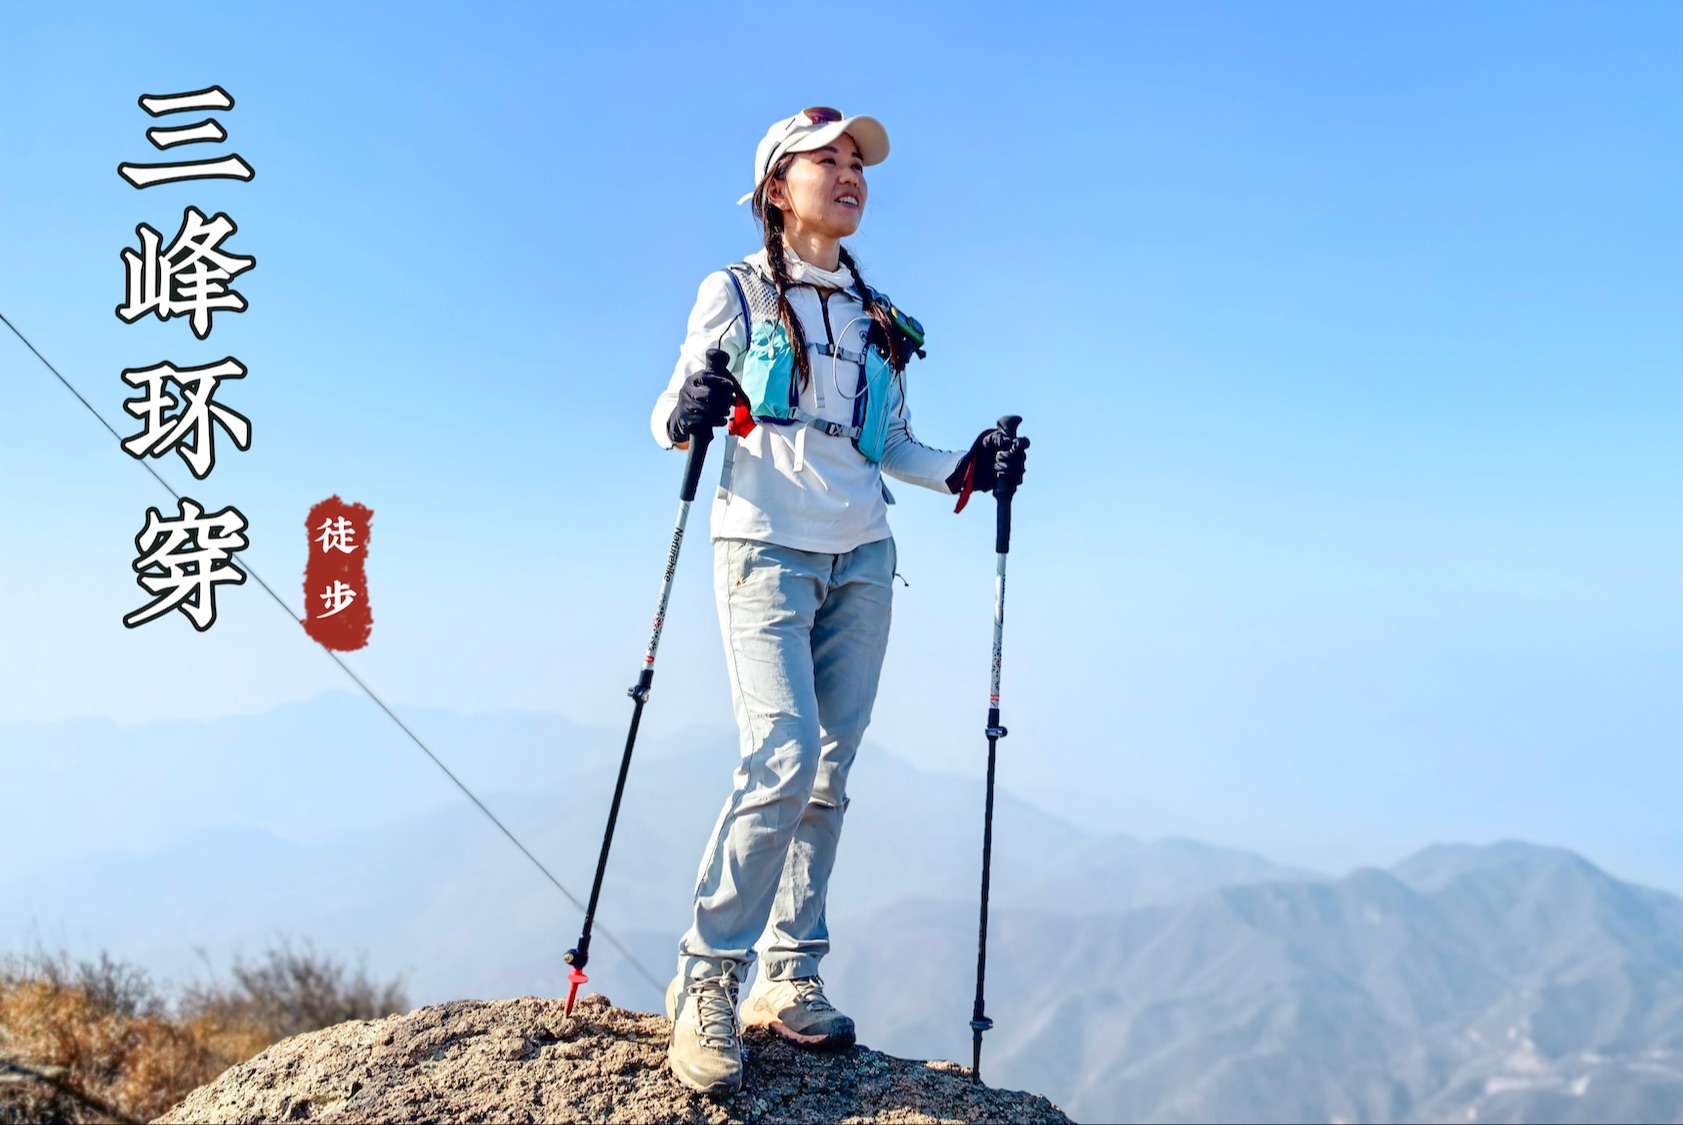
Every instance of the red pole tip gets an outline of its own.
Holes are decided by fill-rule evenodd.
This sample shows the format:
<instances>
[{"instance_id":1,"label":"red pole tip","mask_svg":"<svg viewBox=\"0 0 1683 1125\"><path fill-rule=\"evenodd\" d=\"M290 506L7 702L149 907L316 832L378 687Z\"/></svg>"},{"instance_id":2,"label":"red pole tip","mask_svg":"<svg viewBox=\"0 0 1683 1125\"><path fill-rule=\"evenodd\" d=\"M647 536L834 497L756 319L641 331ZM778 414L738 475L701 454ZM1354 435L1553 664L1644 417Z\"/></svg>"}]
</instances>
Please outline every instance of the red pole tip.
<instances>
[{"instance_id":1,"label":"red pole tip","mask_svg":"<svg viewBox=\"0 0 1683 1125\"><path fill-rule=\"evenodd\" d=\"M575 968L569 973L568 980L570 986L566 1001L564 1014L570 1017L573 1010L579 986L587 982L588 978L580 969Z\"/></svg>"}]
</instances>

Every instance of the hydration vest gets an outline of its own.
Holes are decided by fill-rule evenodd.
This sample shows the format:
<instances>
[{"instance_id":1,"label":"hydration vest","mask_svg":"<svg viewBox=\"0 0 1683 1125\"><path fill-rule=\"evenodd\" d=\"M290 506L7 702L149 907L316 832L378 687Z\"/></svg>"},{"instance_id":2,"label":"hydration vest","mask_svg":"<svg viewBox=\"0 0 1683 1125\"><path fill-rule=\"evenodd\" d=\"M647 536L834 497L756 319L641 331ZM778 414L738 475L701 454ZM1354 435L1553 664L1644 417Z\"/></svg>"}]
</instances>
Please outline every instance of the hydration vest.
<instances>
[{"instance_id":1,"label":"hydration vest","mask_svg":"<svg viewBox=\"0 0 1683 1125\"><path fill-rule=\"evenodd\" d=\"M727 268L744 311L749 346L741 358L738 380L751 401L747 411L754 421L779 426L804 425L835 437L846 436L867 460L880 463L885 449L889 409L889 389L895 373L877 345L866 342L862 352L849 351L838 344L808 343L808 350L837 361L856 365L858 370L851 425L822 419L801 407L794 350L778 312L776 286L757 269L744 261Z\"/></svg>"}]
</instances>

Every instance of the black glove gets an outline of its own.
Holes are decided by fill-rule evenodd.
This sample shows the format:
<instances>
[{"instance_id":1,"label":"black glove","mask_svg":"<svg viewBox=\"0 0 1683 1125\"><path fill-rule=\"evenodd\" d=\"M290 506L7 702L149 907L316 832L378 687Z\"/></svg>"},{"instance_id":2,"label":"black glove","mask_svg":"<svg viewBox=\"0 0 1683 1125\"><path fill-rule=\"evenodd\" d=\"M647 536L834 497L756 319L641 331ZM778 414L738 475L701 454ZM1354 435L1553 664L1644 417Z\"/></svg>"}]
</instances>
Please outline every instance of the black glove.
<instances>
[{"instance_id":1,"label":"black glove","mask_svg":"<svg viewBox=\"0 0 1683 1125\"><path fill-rule=\"evenodd\" d=\"M949 491L955 494L964 493L966 498L971 491L994 492L1002 483L1013 490L1022 483L1025 471L1026 452L1031 442L1025 437L1011 438L998 427L980 433L953 473L946 480Z\"/></svg>"},{"instance_id":2,"label":"black glove","mask_svg":"<svg viewBox=\"0 0 1683 1125\"><path fill-rule=\"evenodd\" d=\"M674 444L686 443L695 432L704 428L716 428L728 422L733 407L735 388L732 381L707 371L692 374L680 388L679 399L667 423L667 432Z\"/></svg>"}]
</instances>

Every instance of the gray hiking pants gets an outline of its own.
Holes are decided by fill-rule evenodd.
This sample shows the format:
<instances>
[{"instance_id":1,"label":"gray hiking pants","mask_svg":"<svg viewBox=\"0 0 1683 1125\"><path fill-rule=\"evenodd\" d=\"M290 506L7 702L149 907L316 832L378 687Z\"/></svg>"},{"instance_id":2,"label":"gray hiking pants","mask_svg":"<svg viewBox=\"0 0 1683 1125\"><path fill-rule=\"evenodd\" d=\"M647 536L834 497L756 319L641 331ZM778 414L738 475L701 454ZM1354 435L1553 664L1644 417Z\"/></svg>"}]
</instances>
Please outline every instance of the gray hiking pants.
<instances>
[{"instance_id":1,"label":"gray hiking pants","mask_svg":"<svg viewBox=\"0 0 1683 1125\"><path fill-rule=\"evenodd\" d=\"M896 552L891 537L839 555L809 552L754 541L722 539L715 542L716 593L741 744L741 762L699 866L692 925L681 940L678 972L686 978L717 973L725 959L746 965L764 933L764 971L776 981L814 974L829 945L825 916L826 894L847 803L845 780L871 715L888 637Z\"/></svg>"}]
</instances>

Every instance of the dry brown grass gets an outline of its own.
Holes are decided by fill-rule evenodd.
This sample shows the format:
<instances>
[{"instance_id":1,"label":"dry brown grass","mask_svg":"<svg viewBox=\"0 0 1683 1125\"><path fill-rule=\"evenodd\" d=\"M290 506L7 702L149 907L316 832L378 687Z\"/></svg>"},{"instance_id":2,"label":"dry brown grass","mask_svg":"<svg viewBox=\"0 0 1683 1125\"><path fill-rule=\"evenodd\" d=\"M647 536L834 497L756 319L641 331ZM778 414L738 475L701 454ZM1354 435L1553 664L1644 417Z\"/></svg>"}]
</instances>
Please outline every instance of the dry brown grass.
<instances>
[{"instance_id":1,"label":"dry brown grass","mask_svg":"<svg viewBox=\"0 0 1683 1125\"><path fill-rule=\"evenodd\" d=\"M350 1019L373 1018L408 1009L398 981L376 986L361 968L351 975L341 964L307 946L301 953L282 943L254 966L235 963L232 984L191 985L172 1004L139 969L106 958L73 966L66 957L33 956L0 963L0 1059L51 1074L59 1085L15 1073L0 1075L0 1123L31 1121L72 1122L152 1118L160 1115L190 1091L283 1038ZM64 1088L92 1099L80 1100Z\"/></svg>"}]
</instances>

